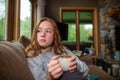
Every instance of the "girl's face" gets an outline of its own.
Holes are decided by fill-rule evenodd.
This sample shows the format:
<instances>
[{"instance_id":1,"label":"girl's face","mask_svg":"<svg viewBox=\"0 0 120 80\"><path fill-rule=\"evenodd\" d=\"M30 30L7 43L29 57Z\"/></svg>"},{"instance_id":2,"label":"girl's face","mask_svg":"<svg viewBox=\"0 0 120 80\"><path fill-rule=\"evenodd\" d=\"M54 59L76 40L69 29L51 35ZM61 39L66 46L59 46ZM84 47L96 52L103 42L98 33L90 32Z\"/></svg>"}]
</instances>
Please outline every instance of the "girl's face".
<instances>
[{"instance_id":1,"label":"girl's face","mask_svg":"<svg viewBox=\"0 0 120 80\"><path fill-rule=\"evenodd\" d=\"M54 31L52 26L54 26L48 21L42 21L44 22L40 22L42 23L40 24L38 29L37 32L37 40L40 46L43 48L51 47L52 44L54 39Z\"/></svg>"}]
</instances>

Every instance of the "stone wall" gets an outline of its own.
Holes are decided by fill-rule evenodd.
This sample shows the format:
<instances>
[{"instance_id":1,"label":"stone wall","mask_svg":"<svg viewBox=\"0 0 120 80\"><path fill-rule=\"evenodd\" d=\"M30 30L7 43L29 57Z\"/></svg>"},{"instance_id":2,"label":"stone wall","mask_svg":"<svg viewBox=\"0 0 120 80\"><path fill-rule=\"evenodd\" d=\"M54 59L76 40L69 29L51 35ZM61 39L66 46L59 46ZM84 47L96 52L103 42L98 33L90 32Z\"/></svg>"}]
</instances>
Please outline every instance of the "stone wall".
<instances>
[{"instance_id":1,"label":"stone wall","mask_svg":"<svg viewBox=\"0 0 120 80\"><path fill-rule=\"evenodd\" d=\"M120 19L119 21L120 17L120 0L99 0L100 10L99 9L100 28L99 27L100 31L100 50L101 48L99 55L99 57L104 58L113 58L113 54L116 49L116 43L115 32L115 28L116 26L120 26ZM117 10L116 11L118 15L114 14L116 15L113 15L113 10Z\"/></svg>"}]
</instances>

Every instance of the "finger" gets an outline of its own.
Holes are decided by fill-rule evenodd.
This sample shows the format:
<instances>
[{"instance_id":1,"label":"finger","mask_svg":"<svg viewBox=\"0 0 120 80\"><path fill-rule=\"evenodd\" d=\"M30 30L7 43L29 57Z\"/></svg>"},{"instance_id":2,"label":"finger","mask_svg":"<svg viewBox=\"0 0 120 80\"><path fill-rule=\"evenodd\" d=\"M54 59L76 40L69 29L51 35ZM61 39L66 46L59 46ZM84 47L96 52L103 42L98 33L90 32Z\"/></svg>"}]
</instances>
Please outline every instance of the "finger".
<instances>
[{"instance_id":1,"label":"finger","mask_svg":"<svg viewBox=\"0 0 120 80\"><path fill-rule=\"evenodd\" d=\"M74 61L70 62L69 68L70 67L76 65L77 65L77 63L75 59Z\"/></svg>"},{"instance_id":2,"label":"finger","mask_svg":"<svg viewBox=\"0 0 120 80\"><path fill-rule=\"evenodd\" d=\"M60 77L62 75L63 71L59 63L58 65L54 66L49 69L48 68L48 72L54 77L52 78L56 78L55 79Z\"/></svg>"},{"instance_id":3,"label":"finger","mask_svg":"<svg viewBox=\"0 0 120 80\"><path fill-rule=\"evenodd\" d=\"M62 72L63 71L61 67L56 68L58 69L53 69L55 70L51 72L53 73L50 74L55 75L56 75Z\"/></svg>"},{"instance_id":4,"label":"finger","mask_svg":"<svg viewBox=\"0 0 120 80\"><path fill-rule=\"evenodd\" d=\"M60 73L53 76L55 78L53 79L58 79L63 73L64 72L60 72Z\"/></svg>"},{"instance_id":5,"label":"finger","mask_svg":"<svg viewBox=\"0 0 120 80\"><path fill-rule=\"evenodd\" d=\"M53 66L57 64L58 64L58 60L52 60L54 61L50 61L50 62L47 66L48 68Z\"/></svg>"},{"instance_id":6,"label":"finger","mask_svg":"<svg viewBox=\"0 0 120 80\"><path fill-rule=\"evenodd\" d=\"M73 61L77 59L73 56L72 56L70 60L71 63Z\"/></svg>"},{"instance_id":7,"label":"finger","mask_svg":"<svg viewBox=\"0 0 120 80\"><path fill-rule=\"evenodd\" d=\"M51 59L50 63L46 66L49 67L53 66L57 64L58 64L58 60L56 60L60 57L59 56L55 56Z\"/></svg>"},{"instance_id":8,"label":"finger","mask_svg":"<svg viewBox=\"0 0 120 80\"><path fill-rule=\"evenodd\" d=\"M77 69L77 65L76 65L69 67L69 70L72 70Z\"/></svg>"},{"instance_id":9,"label":"finger","mask_svg":"<svg viewBox=\"0 0 120 80\"><path fill-rule=\"evenodd\" d=\"M56 60L60 57L57 55L55 56L50 60Z\"/></svg>"},{"instance_id":10,"label":"finger","mask_svg":"<svg viewBox=\"0 0 120 80\"><path fill-rule=\"evenodd\" d=\"M59 78L63 73L63 71L60 71L60 72L52 74L54 78L55 79Z\"/></svg>"},{"instance_id":11,"label":"finger","mask_svg":"<svg viewBox=\"0 0 120 80\"><path fill-rule=\"evenodd\" d=\"M56 65L48 67L48 71L51 72L52 72L59 68L60 66L61 68L60 64L56 64Z\"/></svg>"}]
</instances>

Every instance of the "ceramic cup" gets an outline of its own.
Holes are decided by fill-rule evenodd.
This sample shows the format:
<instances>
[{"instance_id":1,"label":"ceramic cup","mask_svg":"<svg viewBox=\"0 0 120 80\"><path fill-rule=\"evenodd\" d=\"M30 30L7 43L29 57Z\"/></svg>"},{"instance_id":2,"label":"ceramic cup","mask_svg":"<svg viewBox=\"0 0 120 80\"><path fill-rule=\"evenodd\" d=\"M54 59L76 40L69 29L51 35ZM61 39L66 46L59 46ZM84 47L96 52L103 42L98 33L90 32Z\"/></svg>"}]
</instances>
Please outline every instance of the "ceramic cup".
<instances>
[{"instance_id":1,"label":"ceramic cup","mask_svg":"<svg viewBox=\"0 0 120 80\"><path fill-rule=\"evenodd\" d=\"M71 56L60 56L59 59L58 59L60 64L63 69L63 71L68 71L69 70L70 60Z\"/></svg>"}]
</instances>

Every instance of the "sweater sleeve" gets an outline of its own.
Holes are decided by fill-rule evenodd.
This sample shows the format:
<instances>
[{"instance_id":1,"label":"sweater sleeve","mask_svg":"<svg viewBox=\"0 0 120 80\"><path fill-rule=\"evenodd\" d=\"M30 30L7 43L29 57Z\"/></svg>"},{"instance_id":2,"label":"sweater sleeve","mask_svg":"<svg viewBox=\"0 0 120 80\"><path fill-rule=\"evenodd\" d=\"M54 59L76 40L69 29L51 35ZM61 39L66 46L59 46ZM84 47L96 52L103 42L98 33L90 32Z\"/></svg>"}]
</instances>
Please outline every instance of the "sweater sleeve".
<instances>
[{"instance_id":1,"label":"sweater sleeve","mask_svg":"<svg viewBox=\"0 0 120 80\"><path fill-rule=\"evenodd\" d=\"M77 69L81 72L82 72L85 77L88 73L89 69L85 62L81 61L82 60L77 60Z\"/></svg>"},{"instance_id":2,"label":"sweater sleeve","mask_svg":"<svg viewBox=\"0 0 120 80\"><path fill-rule=\"evenodd\" d=\"M27 60L29 68L33 76L34 80L46 80L46 73L45 73L43 68L42 61L40 64L40 60L29 58ZM39 60L39 64L38 62Z\"/></svg>"}]
</instances>

